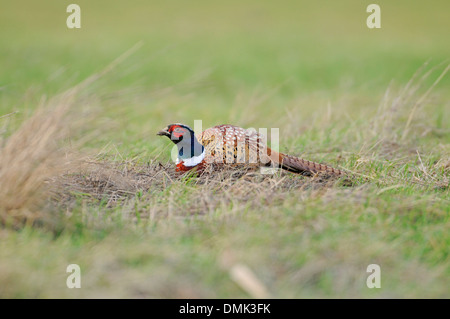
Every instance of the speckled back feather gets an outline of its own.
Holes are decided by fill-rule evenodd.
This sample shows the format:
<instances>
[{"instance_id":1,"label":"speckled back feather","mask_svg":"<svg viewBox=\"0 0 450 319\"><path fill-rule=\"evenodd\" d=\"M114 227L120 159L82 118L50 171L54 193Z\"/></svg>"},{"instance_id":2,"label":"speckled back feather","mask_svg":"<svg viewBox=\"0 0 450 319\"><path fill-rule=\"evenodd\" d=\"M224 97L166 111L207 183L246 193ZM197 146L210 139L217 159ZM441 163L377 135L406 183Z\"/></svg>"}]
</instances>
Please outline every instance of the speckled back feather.
<instances>
[{"instance_id":1,"label":"speckled back feather","mask_svg":"<svg viewBox=\"0 0 450 319\"><path fill-rule=\"evenodd\" d=\"M211 163L240 164L253 164L258 166L274 164L277 166L293 172L308 175L319 173L325 173L337 176L346 175L343 171L326 165L313 162L296 157L276 152L267 147L266 142L266 137L253 130L244 129L233 125L218 125L210 128L204 131L199 137L200 142L206 149L205 163Z\"/></svg>"}]
</instances>

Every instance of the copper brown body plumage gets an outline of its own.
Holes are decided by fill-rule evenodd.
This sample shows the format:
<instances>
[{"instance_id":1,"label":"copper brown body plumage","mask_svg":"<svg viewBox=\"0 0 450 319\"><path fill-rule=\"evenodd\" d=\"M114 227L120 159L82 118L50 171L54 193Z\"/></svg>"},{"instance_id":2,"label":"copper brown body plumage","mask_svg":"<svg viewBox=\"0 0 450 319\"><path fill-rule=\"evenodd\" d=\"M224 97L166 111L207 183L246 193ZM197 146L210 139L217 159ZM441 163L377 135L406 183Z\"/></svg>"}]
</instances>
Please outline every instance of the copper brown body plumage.
<instances>
[{"instance_id":1,"label":"copper brown body plumage","mask_svg":"<svg viewBox=\"0 0 450 319\"><path fill-rule=\"evenodd\" d=\"M258 133L258 132L231 125L219 125L207 129L197 136L191 128L183 124L171 124L157 134L168 137L178 146L177 171L188 171L195 168L198 171L202 171L210 164L231 166L242 165L250 165L258 167L263 166L271 166L280 167L286 170L304 175L312 175L322 173L335 176L342 176L346 174L342 171L330 166L309 161L304 159L274 151L267 147L266 137Z\"/></svg>"}]
</instances>

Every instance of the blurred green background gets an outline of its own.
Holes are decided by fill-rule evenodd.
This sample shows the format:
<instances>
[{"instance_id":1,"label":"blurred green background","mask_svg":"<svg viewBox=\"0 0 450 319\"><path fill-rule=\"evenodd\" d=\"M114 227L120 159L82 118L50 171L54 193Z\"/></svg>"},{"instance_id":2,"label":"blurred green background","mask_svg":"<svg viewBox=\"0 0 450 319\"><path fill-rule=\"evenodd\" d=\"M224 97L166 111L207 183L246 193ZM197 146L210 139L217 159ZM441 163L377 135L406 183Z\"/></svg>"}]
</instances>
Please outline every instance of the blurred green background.
<instances>
[{"instance_id":1,"label":"blurred green background","mask_svg":"<svg viewBox=\"0 0 450 319\"><path fill-rule=\"evenodd\" d=\"M340 100L345 104L358 104L349 111L353 114L370 108L379 101L391 81L404 85L417 69L427 61L434 66L449 58L450 44L447 39L450 28L449 1L380 1L382 29L369 29L366 25L368 1L188 1L94 1L78 1L81 11L81 29L68 29L66 25L68 1L8 1L2 3L0 13L0 113L32 110L43 95L51 95L62 91L101 69L135 44L142 41L143 47L92 90L96 93L105 96L123 113L112 116L121 126L124 137L116 136L116 142L138 143L143 137L170 122L183 122L191 124L193 119L203 119L204 127L229 122L239 125L260 127L281 126L283 122L272 122L285 114L285 108L301 106L303 117L310 117L316 112L323 112L328 103ZM438 88L448 95L450 80L446 76ZM253 104L260 116L243 111Z\"/></svg>"}]
</instances>

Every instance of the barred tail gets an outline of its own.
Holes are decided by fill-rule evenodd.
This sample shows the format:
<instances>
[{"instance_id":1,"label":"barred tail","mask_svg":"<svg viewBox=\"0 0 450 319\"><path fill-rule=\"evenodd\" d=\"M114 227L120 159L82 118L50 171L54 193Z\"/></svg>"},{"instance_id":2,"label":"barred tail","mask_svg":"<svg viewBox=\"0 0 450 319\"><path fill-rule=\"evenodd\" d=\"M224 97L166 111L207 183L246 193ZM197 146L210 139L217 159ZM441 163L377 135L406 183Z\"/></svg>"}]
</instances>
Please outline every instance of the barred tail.
<instances>
[{"instance_id":1,"label":"barred tail","mask_svg":"<svg viewBox=\"0 0 450 319\"><path fill-rule=\"evenodd\" d=\"M281 153L278 153L272 150L268 151L270 159L277 164L282 168L289 171L300 174L310 176L319 173L331 175L336 176L343 176L347 175L345 172L327 165L317 163L306 160L293 156Z\"/></svg>"}]
</instances>

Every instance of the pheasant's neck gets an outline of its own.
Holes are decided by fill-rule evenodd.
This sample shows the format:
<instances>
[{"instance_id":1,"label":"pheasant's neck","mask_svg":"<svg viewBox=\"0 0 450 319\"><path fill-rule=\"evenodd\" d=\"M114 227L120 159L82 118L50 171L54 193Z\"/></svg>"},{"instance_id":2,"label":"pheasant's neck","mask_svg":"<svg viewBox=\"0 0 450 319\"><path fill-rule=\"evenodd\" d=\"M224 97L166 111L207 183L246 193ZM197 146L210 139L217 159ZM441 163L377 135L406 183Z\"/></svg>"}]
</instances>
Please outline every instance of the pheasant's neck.
<instances>
[{"instance_id":1,"label":"pheasant's neck","mask_svg":"<svg viewBox=\"0 0 450 319\"><path fill-rule=\"evenodd\" d=\"M182 141L177 144L178 154L177 163L183 162L185 166L191 167L197 165L202 162L205 157L205 149L202 144L200 144L194 134L192 134L191 139L187 141Z\"/></svg>"},{"instance_id":2,"label":"pheasant's neck","mask_svg":"<svg viewBox=\"0 0 450 319\"><path fill-rule=\"evenodd\" d=\"M204 160L205 156L205 152L203 151L200 155L191 157L191 158L181 160L179 157L177 160L177 164L182 163L183 163L184 166L188 167L192 167L196 166L202 162Z\"/></svg>"}]
</instances>

